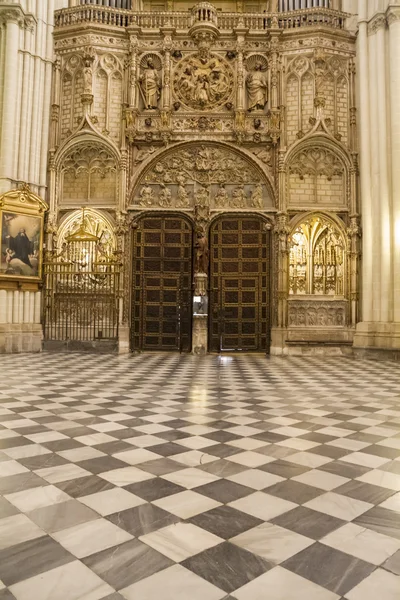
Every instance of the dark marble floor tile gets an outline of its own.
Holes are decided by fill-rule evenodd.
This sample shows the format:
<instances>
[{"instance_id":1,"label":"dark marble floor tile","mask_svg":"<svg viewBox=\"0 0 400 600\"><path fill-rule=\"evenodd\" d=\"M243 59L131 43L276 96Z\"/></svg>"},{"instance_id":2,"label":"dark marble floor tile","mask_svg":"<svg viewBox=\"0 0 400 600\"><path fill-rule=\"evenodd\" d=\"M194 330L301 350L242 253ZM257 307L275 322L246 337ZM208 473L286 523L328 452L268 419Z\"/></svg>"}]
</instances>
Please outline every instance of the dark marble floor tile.
<instances>
[{"instance_id":1,"label":"dark marble floor tile","mask_svg":"<svg viewBox=\"0 0 400 600\"><path fill-rule=\"evenodd\" d=\"M336 447L323 444L307 450L307 452L317 455L323 456L337 460L351 453L351 451Z\"/></svg>"},{"instance_id":2,"label":"dark marble floor tile","mask_svg":"<svg viewBox=\"0 0 400 600\"><path fill-rule=\"evenodd\" d=\"M119 440L131 439L135 437L138 437L143 435L142 433L131 428L125 428L127 429L122 429L109 432L108 433L113 437L118 439Z\"/></svg>"},{"instance_id":3,"label":"dark marble floor tile","mask_svg":"<svg viewBox=\"0 0 400 600\"><path fill-rule=\"evenodd\" d=\"M247 583L258 577L272 568L271 564L257 556L228 542L225 542L221 544L194 556L180 563L185 567L209 582L228 593L233 592Z\"/></svg>"},{"instance_id":4,"label":"dark marble floor tile","mask_svg":"<svg viewBox=\"0 0 400 600\"><path fill-rule=\"evenodd\" d=\"M384 471L393 473L399 475L400 475L400 462L398 461L391 461L391 462L381 466L379 469Z\"/></svg>"},{"instance_id":5,"label":"dark marble floor tile","mask_svg":"<svg viewBox=\"0 0 400 600\"><path fill-rule=\"evenodd\" d=\"M325 444L336 439L338 439L334 436L323 434L316 432L311 432L301 436L301 439L322 444Z\"/></svg>"},{"instance_id":6,"label":"dark marble floor tile","mask_svg":"<svg viewBox=\"0 0 400 600\"><path fill-rule=\"evenodd\" d=\"M22 465L31 470L37 470L42 468L53 467L68 464L67 460L57 454L53 453L46 454L24 458L19 459L19 461Z\"/></svg>"},{"instance_id":7,"label":"dark marble floor tile","mask_svg":"<svg viewBox=\"0 0 400 600\"><path fill-rule=\"evenodd\" d=\"M49 429L42 425L34 425L36 426L31 426L18 428L18 433L24 436L27 436L39 433L44 433L49 431Z\"/></svg>"},{"instance_id":8,"label":"dark marble floor tile","mask_svg":"<svg viewBox=\"0 0 400 600\"><path fill-rule=\"evenodd\" d=\"M235 440L240 439L240 436L233 434L228 431L224 430L220 430L222 431L215 431L204 435L205 438L221 443L227 443L227 442Z\"/></svg>"},{"instance_id":9,"label":"dark marble floor tile","mask_svg":"<svg viewBox=\"0 0 400 600\"><path fill-rule=\"evenodd\" d=\"M266 472L274 474L288 479L302 474L310 470L310 467L299 465L283 460L276 460L276 461L263 465L258 468Z\"/></svg>"},{"instance_id":10,"label":"dark marble floor tile","mask_svg":"<svg viewBox=\"0 0 400 600\"><path fill-rule=\"evenodd\" d=\"M204 471L223 478L229 477L236 474L248 469L246 466L237 464L233 462L223 459L221 459L214 462L210 462L200 466L198 468Z\"/></svg>"},{"instance_id":11,"label":"dark marble floor tile","mask_svg":"<svg viewBox=\"0 0 400 600\"><path fill-rule=\"evenodd\" d=\"M348 478L353 479L360 477L372 469L364 467L354 464L341 461L334 461L318 467L321 470L333 474Z\"/></svg>"},{"instance_id":12,"label":"dark marble floor tile","mask_svg":"<svg viewBox=\"0 0 400 600\"><path fill-rule=\"evenodd\" d=\"M392 490L355 480L346 483L338 488L335 489L335 493L341 494L352 498L358 500L364 501L376 505L381 503L396 493Z\"/></svg>"},{"instance_id":13,"label":"dark marble floor tile","mask_svg":"<svg viewBox=\"0 0 400 600\"><path fill-rule=\"evenodd\" d=\"M187 489L159 477L155 477L155 478L145 481L128 485L123 488L149 502L163 498L183 491Z\"/></svg>"},{"instance_id":14,"label":"dark marble floor tile","mask_svg":"<svg viewBox=\"0 0 400 600\"><path fill-rule=\"evenodd\" d=\"M272 523L300 534L313 539L318 540L334 530L347 523L342 520L310 509L302 506L300 506L271 520Z\"/></svg>"},{"instance_id":15,"label":"dark marble floor tile","mask_svg":"<svg viewBox=\"0 0 400 600\"><path fill-rule=\"evenodd\" d=\"M110 585L117 590L122 589L126 587L174 564L171 560L138 540L134 539L118 546L108 549L85 558L82 562L95 572L99 576ZM162 590L160 590L160 597L162 597Z\"/></svg>"},{"instance_id":16,"label":"dark marble floor tile","mask_svg":"<svg viewBox=\"0 0 400 600\"><path fill-rule=\"evenodd\" d=\"M298 504L303 504L325 493L325 491L302 483L290 480L287 480L266 488L263 491L267 493Z\"/></svg>"},{"instance_id":17,"label":"dark marble floor tile","mask_svg":"<svg viewBox=\"0 0 400 600\"><path fill-rule=\"evenodd\" d=\"M4 495L22 491L31 488L45 486L49 484L40 477L34 473L29 472L0 478L0 494Z\"/></svg>"},{"instance_id":18,"label":"dark marble floor tile","mask_svg":"<svg viewBox=\"0 0 400 600\"><path fill-rule=\"evenodd\" d=\"M170 431L168 431L157 433L157 437L164 440L168 442L172 442L190 437L190 434L179 430L173 429Z\"/></svg>"},{"instance_id":19,"label":"dark marble floor tile","mask_svg":"<svg viewBox=\"0 0 400 600\"><path fill-rule=\"evenodd\" d=\"M72 499L65 502L55 504L36 509L28 513L29 518L48 534L49 534L99 518L99 514L89 508L76 500Z\"/></svg>"},{"instance_id":20,"label":"dark marble floor tile","mask_svg":"<svg viewBox=\"0 0 400 600\"><path fill-rule=\"evenodd\" d=\"M13 448L23 446L30 445L34 443L30 440L19 435L18 437L8 438L4 439L0 439L0 450L5 449ZM2 419L3 421L3 417L2 415Z\"/></svg>"},{"instance_id":21,"label":"dark marble floor tile","mask_svg":"<svg viewBox=\"0 0 400 600\"><path fill-rule=\"evenodd\" d=\"M371 454L377 456L394 460L400 456L400 449L391 448L383 446L377 445L372 445L367 447L362 450L363 453Z\"/></svg>"},{"instance_id":22,"label":"dark marble floor tile","mask_svg":"<svg viewBox=\"0 0 400 600\"><path fill-rule=\"evenodd\" d=\"M248 487L228 480L219 480L196 488L193 490L219 502L226 504L254 493L254 489Z\"/></svg>"},{"instance_id":23,"label":"dark marble floor tile","mask_svg":"<svg viewBox=\"0 0 400 600\"><path fill-rule=\"evenodd\" d=\"M102 600L124 600L123 596L122 596L117 592L114 593L106 596L101 599Z\"/></svg>"},{"instance_id":24,"label":"dark marble floor tile","mask_svg":"<svg viewBox=\"0 0 400 600\"><path fill-rule=\"evenodd\" d=\"M112 456L101 456L93 459L81 461L77 463L80 467L94 474L98 474L112 470L127 467L126 463Z\"/></svg>"},{"instance_id":25,"label":"dark marble floor tile","mask_svg":"<svg viewBox=\"0 0 400 600\"><path fill-rule=\"evenodd\" d=\"M167 474L178 471L182 469L187 468L186 466L177 462L172 459L166 458L160 458L136 465L135 466L140 469L144 471L152 474L156 476L159 476ZM132 445L130 448L132 449Z\"/></svg>"},{"instance_id":26,"label":"dark marble floor tile","mask_svg":"<svg viewBox=\"0 0 400 600\"><path fill-rule=\"evenodd\" d=\"M281 566L339 595L344 595L356 586L373 572L377 568L371 564L317 542L283 563Z\"/></svg>"},{"instance_id":27,"label":"dark marble floor tile","mask_svg":"<svg viewBox=\"0 0 400 600\"><path fill-rule=\"evenodd\" d=\"M226 506L219 506L219 507L195 516L188 520L190 522L215 535L224 539L230 539L263 523L263 521L236 509Z\"/></svg>"},{"instance_id":28,"label":"dark marble floor tile","mask_svg":"<svg viewBox=\"0 0 400 600\"><path fill-rule=\"evenodd\" d=\"M0 578L7 587L16 583L75 560L75 557L65 550L61 545L56 542L49 536L45 536L9 547L0 551Z\"/></svg>"},{"instance_id":29,"label":"dark marble floor tile","mask_svg":"<svg viewBox=\"0 0 400 600\"><path fill-rule=\"evenodd\" d=\"M398 512L380 507L374 507L352 521L362 527L368 528L380 533L400 540L400 518Z\"/></svg>"},{"instance_id":30,"label":"dark marble floor tile","mask_svg":"<svg viewBox=\"0 0 400 600\"><path fill-rule=\"evenodd\" d=\"M57 483L56 486L73 498L77 498L107 490L113 489L114 485L107 481L97 476L93 475Z\"/></svg>"},{"instance_id":31,"label":"dark marble floor tile","mask_svg":"<svg viewBox=\"0 0 400 600\"><path fill-rule=\"evenodd\" d=\"M251 439L254 439L270 443L276 443L289 439L285 436L275 433L268 431L264 431L264 432L256 434L251 436Z\"/></svg>"},{"instance_id":32,"label":"dark marble floor tile","mask_svg":"<svg viewBox=\"0 0 400 600\"><path fill-rule=\"evenodd\" d=\"M361 432L357 432L357 433L351 435L346 438L349 439L359 441L364 443L368 443L372 445L376 444L386 438L383 437L385 436L379 436L371 434Z\"/></svg>"},{"instance_id":33,"label":"dark marble floor tile","mask_svg":"<svg viewBox=\"0 0 400 600\"><path fill-rule=\"evenodd\" d=\"M223 443L208 447L205 449L207 453L213 456L220 458L226 458L237 454L244 451L243 450Z\"/></svg>"},{"instance_id":34,"label":"dark marble floor tile","mask_svg":"<svg viewBox=\"0 0 400 600\"><path fill-rule=\"evenodd\" d=\"M0 600L16 600L15 596L7 589L4 589L0 591Z\"/></svg>"},{"instance_id":35,"label":"dark marble floor tile","mask_svg":"<svg viewBox=\"0 0 400 600\"><path fill-rule=\"evenodd\" d=\"M123 511L107 516L107 519L119 527L127 531L136 537L144 535L160 529L169 525L180 522L179 518L160 508L151 504L146 504Z\"/></svg>"},{"instance_id":36,"label":"dark marble floor tile","mask_svg":"<svg viewBox=\"0 0 400 600\"><path fill-rule=\"evenodd\" d=\"M0 519L15 515L19 513L19 510L5 499L0 496Z\"/></svg>"},{"instance_id":37,"label":"dark marble floor tile","mask_svg":"<svg viewBox=\"0 0 400 600\"><path fill-rule=\"evenodd\" d=\"M398 576L400 576L400 550L399 550L386 561L382 566L384 569L393 573Z\"/></svg>"},{"instance_id":38,"label":"dark marble floor tile","mask_svg":"<svg viewBox=\"0 0 400 600\"><path fill-rule=\"evenodd\" d=\"M109 455L112 455L124 451L133 449L133 446L130 444L121 440L112 441L100 444L94 446L94 448Z\"/></svg>"},{"instance_id":39,"label":"dark marble floor tile","mask_svg":"<svg viewBox=\"0 0 400 600\"><path fill-rule=\"evenodd\" d=\"M68 429L63 432L64 434L71 438L75 438L81 436L92 435L97 432L88 427L84 426L79 426L72 428Z\"/></svg>"},{"instance_id":40,"label":"dark marble floor tile","mask_svg":"<svg viewBox=\"0 0 400 600\"><path fill-rule=\"evenodd\" d=\"M43 442L40 444L48 449L53 452L58 452L78 448L82 448L84 445L74 439L68 438L50 442Z\"/></svg>"},{"instance_id":41,"label":"dark marble floor tile","mask_svg":"<svg viewBox=\"0 0 400 600\"><path fill-rule=\"evenodd\" d=\"M164 444L160 444L153 446L149 449L154 453L155 453L163 457L167 457L172 456L178 454L182 454L186 449L182 446L173 442L168 442Z\"/></svg>"}]
</instances>

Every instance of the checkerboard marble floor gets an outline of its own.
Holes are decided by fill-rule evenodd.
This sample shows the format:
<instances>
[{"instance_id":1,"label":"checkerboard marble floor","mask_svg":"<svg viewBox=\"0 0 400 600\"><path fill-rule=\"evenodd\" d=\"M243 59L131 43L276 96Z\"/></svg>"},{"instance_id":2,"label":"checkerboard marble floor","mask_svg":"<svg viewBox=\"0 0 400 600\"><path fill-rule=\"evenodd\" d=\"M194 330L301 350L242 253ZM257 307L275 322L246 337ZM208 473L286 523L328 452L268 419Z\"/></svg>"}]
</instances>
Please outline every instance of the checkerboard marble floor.
<instances>
[{"instance_id":1,"label":"checkerboard marble floor","mask_svg":"<svg viewBox=\"0 0 400 600\"><path fill-rule=\"evenodd\" d=\"M400 600L400 365L339 359L267 358L260 356L195 357L175 354L149 354L129 357L71 354L1 356L0 403L0 600L377 600Z\"/></svg>"}]
</instances>

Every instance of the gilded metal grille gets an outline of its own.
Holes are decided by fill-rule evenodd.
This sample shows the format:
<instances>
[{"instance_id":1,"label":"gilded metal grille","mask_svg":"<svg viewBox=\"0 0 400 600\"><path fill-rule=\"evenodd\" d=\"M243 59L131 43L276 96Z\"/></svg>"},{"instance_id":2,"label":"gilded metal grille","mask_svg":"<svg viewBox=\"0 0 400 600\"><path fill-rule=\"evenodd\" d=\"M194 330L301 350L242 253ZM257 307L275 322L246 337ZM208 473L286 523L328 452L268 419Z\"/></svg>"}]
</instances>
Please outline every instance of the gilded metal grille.
<instances>
[{"instance_id":1,"label":"gilded metal grille","mask_svg":"<svg viewBox=\"0 0 400 600\"><path fill-rule=\"evenodd\" d=\"M210 350L215 351L268 351L270 334L270 235L263 220L256 216L231 216L220 218L212 224L211 233L210 295L211 301L210 324Z\"/></svg>"},{"instance_id":2,"label":"gilded metal grille","mask_svg":"<svg viewBox=\"0 0 400 600\"><path fill-rule=\"evenodd\" d=\"M104 340L118 340L120 265L110 258L99 256L99 246L97 242L88 240L70 244L65 252L60 256L48 256L44 266L45 270L44 335L45 341L80 342L92 342Z\"/></svg>"},{"instance_id":3,"label":"gilded metal grille","mask_svg":"<svg viewBox=\"0 0 400 600\"><path fill-rule=\"evenodd\" d=\"M166 350L188 352L191 348L191 306L193 233L191 225L185 218L178 216L160 216L142 217L134 234L133 262L132 345L132 350Z\"/></svg>"}]
</instances>

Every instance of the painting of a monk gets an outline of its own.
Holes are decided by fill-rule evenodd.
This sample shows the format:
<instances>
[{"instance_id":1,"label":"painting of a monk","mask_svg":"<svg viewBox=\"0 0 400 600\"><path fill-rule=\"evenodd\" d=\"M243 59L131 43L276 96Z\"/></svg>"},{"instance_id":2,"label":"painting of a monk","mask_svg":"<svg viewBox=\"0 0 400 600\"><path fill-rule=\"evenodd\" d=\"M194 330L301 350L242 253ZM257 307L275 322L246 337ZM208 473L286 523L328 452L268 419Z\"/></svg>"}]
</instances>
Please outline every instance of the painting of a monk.
<instances>
[{"instance_id":1,"label":"painting of a monk","mask_svg":"<svg viewBox=\"0 0 400 600\"><path fill-rule=\"evenodd\" d=\"M8 212L2 212L1 235L0 274L12 276L33 277L39 277L39 261L41 226L41 219L38 217Z\"/></svg>"}]
</instances>

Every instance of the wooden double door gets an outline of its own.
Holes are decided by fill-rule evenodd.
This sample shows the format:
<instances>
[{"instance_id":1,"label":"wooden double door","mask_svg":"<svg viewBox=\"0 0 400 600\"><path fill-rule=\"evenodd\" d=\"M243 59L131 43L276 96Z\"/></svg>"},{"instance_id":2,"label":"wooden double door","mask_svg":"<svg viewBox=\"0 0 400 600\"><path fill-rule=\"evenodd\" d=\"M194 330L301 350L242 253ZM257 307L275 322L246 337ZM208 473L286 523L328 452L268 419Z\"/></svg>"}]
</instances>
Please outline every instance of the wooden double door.
<instances>
[{"instance_id":1,"label":"wooden double door","mask_svg":"<svg viewBox=\"0 0 400 600\"><path fill-rule=\"evenodd\" d=\"M139 222L133 237L133 277L131 343L132 350L149 351L174 351L187 352L191 351L192 311L192 269L193 229L189 220L179 215L156 215L143 217Z\"/></svg>"},{"instance_id":2,"label":"wooden double door","mask_svg":"<svg viewBox=\"0 0 400 600\"><path fill-rule=\"evenodd\" d=\"M210 252L209 293L209 350L213 352L229 351L258 352L268 352L270 336L270 234L262 217L225 214L211 224L209 235ZM148 351L159 350L191 352L193 281L193 226L185 216L177 214L146 215L139 221L133 237L133 274L131 344L132 350Z\"/></svg>"},{"instance_id":3,"label":"wooden double door","mask_svg":"<svg viewBox=\"0 0 400 600\"><path fill-rule=\"evenodd\" d=\"M213 352L232 351L255 352L268 352L270 341L270 234L263 219L257 215L249 216L224 215L213 222L210 232L210 303L209 348Z\"/></svg>"}]
</instances>

